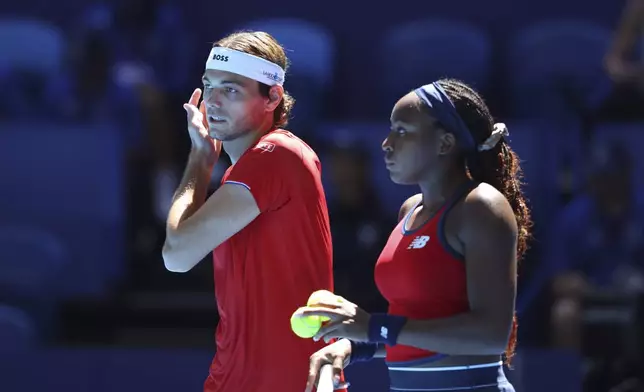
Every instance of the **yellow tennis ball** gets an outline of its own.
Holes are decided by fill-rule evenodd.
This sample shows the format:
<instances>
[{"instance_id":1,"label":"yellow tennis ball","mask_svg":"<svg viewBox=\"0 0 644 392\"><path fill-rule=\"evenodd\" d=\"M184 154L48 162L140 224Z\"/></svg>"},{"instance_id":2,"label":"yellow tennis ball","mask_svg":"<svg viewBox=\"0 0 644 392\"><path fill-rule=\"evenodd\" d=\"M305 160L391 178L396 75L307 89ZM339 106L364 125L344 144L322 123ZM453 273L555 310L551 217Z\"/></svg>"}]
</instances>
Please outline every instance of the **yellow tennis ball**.
<instances>
[{"instance_id":1,"label":"yellow tennis ball","mask_svg":"<svg viewBox=\"0 0 644 392\"><path fill-rule=\"evenodd\" d=\"M302 338L310 338L316 335L320 329L322 325L322 319L318 316L298 316L296 311L292 316L290 320L291 324L291 328L294 333L298 336Z\"/></svg>"}]
</instances>

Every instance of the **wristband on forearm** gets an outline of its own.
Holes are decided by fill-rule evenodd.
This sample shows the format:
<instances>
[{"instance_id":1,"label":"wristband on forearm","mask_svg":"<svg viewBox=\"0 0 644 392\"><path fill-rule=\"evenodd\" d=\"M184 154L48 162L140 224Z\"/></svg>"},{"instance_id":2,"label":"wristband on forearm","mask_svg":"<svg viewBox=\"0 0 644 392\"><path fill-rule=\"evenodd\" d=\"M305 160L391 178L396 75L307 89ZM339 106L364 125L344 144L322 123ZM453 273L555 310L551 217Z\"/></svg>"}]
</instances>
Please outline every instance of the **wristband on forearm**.
<instances>
[{"instance_id":1,"label":"wristband on forearm","mask_svg":"<svg viewBox=\"0 0 644 392\"><path fill-rule=\"evenodd\" d=\"M349 365L359 362L369 361L374 357L381 345L376 343L350 341L351 345L351 353L348 366Z\"/></svg>"},{"instance_id":2,"label":"wristband on forearm","mask_svg":"<svg viewBox=\"0 0 644 392\"><path fill-rule=\"evenodd\" d=\"M369 323L368 334L368 341L372 343L377 343L386 344L390 346L395 346L397 343L398 337L402 329L407 321L407 317L378 313L371 315Z\"/></svg>"}]
</instances>

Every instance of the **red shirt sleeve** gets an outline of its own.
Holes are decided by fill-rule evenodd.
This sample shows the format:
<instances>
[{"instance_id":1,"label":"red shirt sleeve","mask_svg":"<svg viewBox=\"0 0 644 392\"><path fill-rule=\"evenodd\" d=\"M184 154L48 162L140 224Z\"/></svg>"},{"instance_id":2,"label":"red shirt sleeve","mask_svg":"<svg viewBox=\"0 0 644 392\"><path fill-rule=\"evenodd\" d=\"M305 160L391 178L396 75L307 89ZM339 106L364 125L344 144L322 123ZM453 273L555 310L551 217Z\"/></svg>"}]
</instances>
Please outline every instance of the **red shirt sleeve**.
<instances>
[{"instance_id":1,"label":"red shirt sleeve","mask_svg":"<svg viewBox=\"0 0 644 392\"><path fill-rule=\"evenodd\" d=\"M278 209L288 201L289 197L287 183L289 162L293 161L292 152L285 148L270 142L261 142L243 155L233 166L224 183L236 184L246 187L252 194L261 213Z\"/></svg>"}]
</instances>

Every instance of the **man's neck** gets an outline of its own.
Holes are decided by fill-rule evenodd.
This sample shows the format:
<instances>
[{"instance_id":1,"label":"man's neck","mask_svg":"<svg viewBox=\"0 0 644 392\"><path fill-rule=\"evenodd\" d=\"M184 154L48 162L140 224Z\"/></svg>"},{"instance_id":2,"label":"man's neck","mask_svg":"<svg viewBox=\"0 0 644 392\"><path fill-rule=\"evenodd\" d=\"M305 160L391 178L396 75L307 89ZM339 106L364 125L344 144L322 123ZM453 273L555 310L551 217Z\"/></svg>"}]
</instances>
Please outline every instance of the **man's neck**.
<instances>
[{"instance_id":1,"label":"man's neck","mask_svg":"<svg viewBox=\"0 0 644 392\"><path fill-rule=\"evenodd\" d=\"M230 158L232 164L235 164L246 151L254 145L255 145L260 138L270 131L262 131L258 130L249 132L233 140L223 142L223 148Z\"/></svg>"}]
</instances>

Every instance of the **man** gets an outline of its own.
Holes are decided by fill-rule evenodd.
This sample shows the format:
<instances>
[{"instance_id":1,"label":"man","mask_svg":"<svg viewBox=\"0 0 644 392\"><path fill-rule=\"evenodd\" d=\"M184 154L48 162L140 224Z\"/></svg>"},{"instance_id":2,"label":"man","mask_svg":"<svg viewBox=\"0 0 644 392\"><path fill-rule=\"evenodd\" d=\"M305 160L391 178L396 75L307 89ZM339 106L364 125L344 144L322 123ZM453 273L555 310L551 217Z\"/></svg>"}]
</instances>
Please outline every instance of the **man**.
<instances>
[{"instance_id":1,"label":"man","mask_svg":"<svg viewBox=\"0 0 644 392\"><path fill-rule=\"evenodd\" d=\"M309 356L323 346L310 340L298 338L290 329L289 319L293 311L304 304L311 293L320 289L333 290L331 237L326 203L321 183L320 163L314 151L292 133L281 129L286 123L294 101L283 89L287 59L283 49L271 35L261 32L234 33L217 42L211 50L203 77L203 101L199 104L201 92L198 88L184 107L188 114L188 126L192 147L183 179L175 195L167 222L167 236L163 251L166 268L174 272L187 272L214 248L215 291L220 318L216 333L217 349L205 387L207 392L224 391L253 392L260 390L302 392L307 381L301 375L306 370ZM232 165L224 175L221 187L206 201L206 191L212 169L223 147L230 157Z\"/></svg>"}]
</instances>

